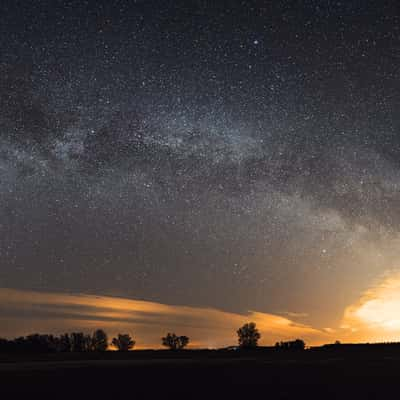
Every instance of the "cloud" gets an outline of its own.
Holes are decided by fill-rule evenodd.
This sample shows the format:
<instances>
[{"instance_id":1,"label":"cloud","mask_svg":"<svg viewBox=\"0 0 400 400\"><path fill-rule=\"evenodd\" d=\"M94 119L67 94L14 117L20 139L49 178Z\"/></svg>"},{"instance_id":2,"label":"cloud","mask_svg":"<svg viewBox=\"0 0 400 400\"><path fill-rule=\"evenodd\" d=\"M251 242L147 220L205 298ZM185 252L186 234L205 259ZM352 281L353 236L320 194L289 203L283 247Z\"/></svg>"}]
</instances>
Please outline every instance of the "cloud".
<instances>
[{"instance_id":1,"label":"cloud","mask_svg":"<svg viewBox=\"0 0 400 400\"><path fill-rule=\"evenodd\" d=\"M96 328L105 328L110 335L114 335L118 332L129 332L134 336L139 348L160 347L160 337L169 331L190 336L192 347L219 347L236 344L236 329L247 321L255 321L262 334L261 344L269 345L279 340L301 338L312 344L323 342L327 333L281 316L253 311L243 314L230 313L211 308L207 308L167 305L159 303L121 298L79 294L48 293L7 289L0 289L0 336L12 337L37 332L49 332L58 334L62 332L76 330L90 331Z\"/></svg>"},{"instance_id":2,"label":"cloud","mask_svg":"<svg viewBox=\"0 0 400 400\"><path fill-rule=\"evenodd\" d=\"M279 314L281 314L285 315L291 318L304 318L309 316L309 314L308 313L298 312L284 311Z\"/></svg>"}]
</instances>

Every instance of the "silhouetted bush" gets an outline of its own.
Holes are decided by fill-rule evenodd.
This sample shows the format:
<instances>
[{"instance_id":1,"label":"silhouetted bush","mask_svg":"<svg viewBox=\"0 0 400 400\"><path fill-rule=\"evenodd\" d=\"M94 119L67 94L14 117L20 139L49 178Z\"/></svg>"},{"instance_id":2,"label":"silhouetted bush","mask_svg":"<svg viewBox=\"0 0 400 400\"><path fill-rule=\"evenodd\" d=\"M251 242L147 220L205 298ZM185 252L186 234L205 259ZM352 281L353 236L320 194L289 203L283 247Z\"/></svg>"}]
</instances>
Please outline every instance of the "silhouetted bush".
<instances>
[{"instance_id":1,"label":"silhouetted bush","mask_svg":"<svg viewBox=\"0 0 400 400\"><path fill-rule=\"evenodd\" d=\"M241 328L240 327L237 331L239 346L242 348L253 348L257 346L258 344L258 340L260 339L261 335L256 327L256 324L253 322L252 322L244 324Z\"/></svg>"},{"instance_id":2,"label":"silhouetted bush","mask_svg":"<svg viewBox=\"0 0 400 400\"><path fill-rule=\"evenodd\" d=\"M129 334L118 334L118 336L117 337L112 339L112 345L117 348L118 351L128 351L132 349L135 345L136 342L133 340Z\"/></svg>"},{"instance_id":3,"label":"silhouetted bush","mask_svg":"<svg viewBox=\"0 0 400 400\"><path fill-rule=\"evenodd\" d=\"M276 343L275 348L279 350L304 350L305 348L305 343L304 341L300 339L297 339L293 341L289 341L283 342L285 341L278 342Z\"/></svg>"},{"instance_id":4,"label":"silhouetted bush","mask_svg":"<svg viewBox=\"0 0 400 400\"><path fill-rule=\"evenodd\" d=\"M188 345L190 339L186 336L178 336L174 333L169 333L164 337L162 339L162 345L169 348L171 350L180 350L184 348Z\"/></svg>"}]
</instances>

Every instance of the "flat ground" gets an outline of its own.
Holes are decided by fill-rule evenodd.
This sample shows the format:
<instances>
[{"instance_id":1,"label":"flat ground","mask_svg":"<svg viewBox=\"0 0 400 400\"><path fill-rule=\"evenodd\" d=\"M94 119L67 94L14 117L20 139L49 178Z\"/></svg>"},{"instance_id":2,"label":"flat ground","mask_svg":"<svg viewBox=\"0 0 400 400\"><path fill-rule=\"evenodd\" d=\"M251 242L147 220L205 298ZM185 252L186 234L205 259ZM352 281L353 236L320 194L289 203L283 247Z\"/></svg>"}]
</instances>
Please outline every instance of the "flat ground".
<instances>
[{"instance_id":1,"label":"flat ground","mask_svg":"<svg viewBox=\"0 0 400 400\"><path fill-rule=\"evenodd\" d=\"M161 351L135 351L128 354L109 353L105 354L54 354L30 356L24 355L0 356L0 399L36 398L69 399L95 399L99 398L122 399L217 398L222 399L250 397L270 399L380 399L399 398L400 388L400 351L396 348L377 348L344 349L325 351L283 352L239 352L187 351L176 353Z\"/></svg>"}]
</instances>

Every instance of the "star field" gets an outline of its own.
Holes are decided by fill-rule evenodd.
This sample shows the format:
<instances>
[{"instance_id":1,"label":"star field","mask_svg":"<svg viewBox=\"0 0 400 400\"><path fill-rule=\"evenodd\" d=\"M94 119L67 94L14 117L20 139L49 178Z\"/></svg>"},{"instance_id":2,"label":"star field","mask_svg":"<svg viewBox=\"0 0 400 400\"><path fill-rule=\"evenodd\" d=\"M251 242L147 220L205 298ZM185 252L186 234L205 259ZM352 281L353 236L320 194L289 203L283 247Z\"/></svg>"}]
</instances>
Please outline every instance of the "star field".
<instances>
[{"instance_id":1,"label":"star field","mask_svg":"<svg viewBox=\"0 0 400 400\"><path fill-rule=\"evenodd\" d=\"M397 1L279 1L97 1L4 1L0 4L0 287L117 295L174 304L220 308L237 312L248 310L307 313L315 325L337 320L343 308L382 272L399 268L400 128L400 21Z\"/></svg>"}]
</instances>

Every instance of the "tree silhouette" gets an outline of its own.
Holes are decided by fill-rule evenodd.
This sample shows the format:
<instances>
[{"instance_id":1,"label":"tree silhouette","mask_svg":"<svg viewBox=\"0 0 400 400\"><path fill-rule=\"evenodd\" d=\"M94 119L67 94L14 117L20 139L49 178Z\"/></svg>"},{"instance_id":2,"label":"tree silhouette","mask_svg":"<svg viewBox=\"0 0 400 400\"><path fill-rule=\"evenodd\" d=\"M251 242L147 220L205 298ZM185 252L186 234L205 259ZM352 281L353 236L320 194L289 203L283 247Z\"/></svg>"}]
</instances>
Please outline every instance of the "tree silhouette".
<instances>
[{"instance_id":1,"label":"tree silhouette","mask_svg":"<svg viewBox=\"0 0 400 400\"><path fill-rule=\"evenodd\" d=\"M108 347L108 339L107 335L105 331L101 329L98 329L93 333L92 338L92 347L93 351L102 352L106 351Z\"/></svg>"},{"instance_id":2,"label":"tree silhouette","mask_svg":"<svg viewBox=\"0 0 400 400\"><path fill-rule=\"evenodd\" d=\"M92 343L92 339L90 335L85 335L84 333L80 332L73 332L70 337L71 341L71 351L74 352L84 352L91 351L93 350Z\"/></svg>"},{"instance_id":3,"label":"tree silhouette","mask_svg":"<svg viewBox=\"0 0 400 400\"><path fill-rule=\"evenodd\" d=\"M118 349L118 351L128 351L132 349L135 345L136 342L135 342L129 334L118 334L118 336L112 339L112 345Z\"/></svg>"},{"instance_id":4,"label":"tree silhouette","mask_svg":"<svg viewBox=\"0 0 400 400\"><path fill-rule=\"evenodd\" d=\"M164 337L162 339L162 345L169 348L171 350L180 350L184 348L188 345L190 339L186 336L178 336L174 333L169 333Z\"/></svg>"},{"instance_id":5,"label":"tree silhouette","mask_svg":"<svg viewBox=\"0 0 400 400\"><path fill-rule=\"evenodd\" d=\"M18 345L20 350L27 352L40 352L38 353L55 352L57 349L57 338L52 335L35 334L31 334L25 337L17 338L15 341L16 345Z\"/></svg>"},{"instance_id":6,"label":"tree silhouette","mask_svg":"<svg viewBox=\"0 0 400 400\"><path fill-rule=\"evenodd\" d=\"M253 322L252 322L244 324L241 328L240 327L237 331L239 346L242 348L253 348L257 346L258 344L258 340L260 339L261 335L256 327L256 324Z\"/></svg>"},{"instance_id":7,"label":"tree silhouette","mask_svg":"<svg viewBox=\"0 0 400 400\"><path fill-rule=\"evenodd\" d=\"M66 334L62 334L58 339L57 351L62 352L68 352L72 351L72 341L70 336L67 332Z\"/></svg>"}]
</instances>

